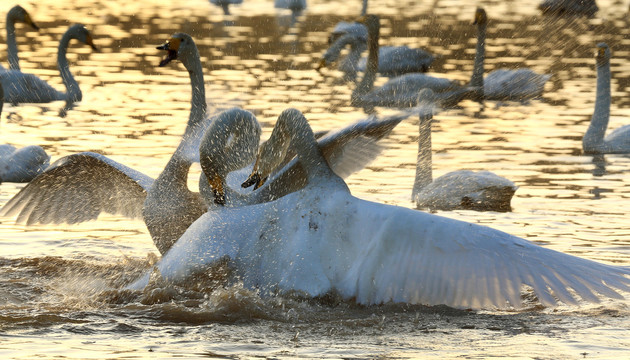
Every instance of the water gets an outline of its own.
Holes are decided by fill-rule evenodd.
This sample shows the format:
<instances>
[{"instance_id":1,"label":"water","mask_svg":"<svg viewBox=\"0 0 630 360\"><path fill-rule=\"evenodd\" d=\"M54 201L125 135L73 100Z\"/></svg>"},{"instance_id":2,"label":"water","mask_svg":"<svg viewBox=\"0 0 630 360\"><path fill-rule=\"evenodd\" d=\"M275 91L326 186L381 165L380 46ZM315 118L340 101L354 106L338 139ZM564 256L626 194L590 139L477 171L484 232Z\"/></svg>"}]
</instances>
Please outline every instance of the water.
<instances>
[{"instance_id":1,"label":"water","mask_svg":"<svg viewBox=\"0 0 630 360\"><path fill-rule=\"evenodd\" d=\"M144 295L116 290L154 262L157 253L142 222L104 214L99 220L75 226L55 225L24 227L7 218L0 220L0 357L8 359L44 358L399 358L470 358L603 359L627 357L630 346L628 302L604 300L601 304L543 309L533 305L520 312L461 311L442 307L392 305L364 307L329 299L313 302L289 297L267 299L237 286L223 290L212 277L195 288L166 287ZM227 20L218 8L202 0L168 3L146 0L130 2L96 0L66 1L43 0L25 6L42 30L38 33L17 25L22 70L37 74L62 90L55 63L58 40L69 24L82 21L92 33L100 52L72 43L68 57L84 94L83 101L62 120L57 115L63 104L6 106L0 124L0 143L42 145L54 159L79 151L97 151L154 177L158 175L179 141L188 116L190 93L189 78L180 63L157 68L162 53L154 48L181 30L194 36L202 56L208 99L217 109L238 105L256 113L267 137L279 113L289 105L303 111L316 130L339 128L365 116L349 105L350 87L336 82L334 69L317 73L314 69L326 46L327 32L340 20L352 19L360 10L360 3L313 1L295 29L281 28L271 1L246 0ZM597 42L605 41L613 48L611 129L630 123L630 75L627 3L599 0L600 11L595 18L550 21L537 15L536 0L518 1L481 1L490 16L486 71L501 67L526 67L553 75L541 100L504 106L489 103L479 117L479 104L464 101L460 108L436 116L433 135L434 177L456 169L487 169L512 180L519 186L512 203L513 213L458 211L439 213L444 216L488 225L573 255L626 266L630 265L630 229L625 209L630 195L630 157L607 154L602 161L581 154L581 139L592 114L595 87L594 50ZM476 29L470 24L477 4L457 0L425 2L373 0L369 11L382 15L382 44L421 46L441 56L432 72L465 81L471 74ZM386 142L389 148L374 163L346 180L355 196L409 208L417 147L417 118L401 123ZM0 186L0 206L24 185L5 183ZM2 3L2 15L14 4ZM196 179L200 169L196 166L190 179ZM4 46L0 60L6 66Z\"/></svg>"}]
</instances>

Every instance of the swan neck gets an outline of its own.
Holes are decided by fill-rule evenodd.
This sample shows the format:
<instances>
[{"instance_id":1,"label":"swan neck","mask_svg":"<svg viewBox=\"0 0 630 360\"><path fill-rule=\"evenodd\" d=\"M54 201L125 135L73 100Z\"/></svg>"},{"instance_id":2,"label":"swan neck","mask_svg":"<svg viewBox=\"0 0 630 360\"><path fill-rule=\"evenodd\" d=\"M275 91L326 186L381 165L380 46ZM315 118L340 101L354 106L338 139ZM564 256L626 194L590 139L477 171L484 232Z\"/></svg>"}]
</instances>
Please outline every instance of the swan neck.
<instances>
[{"instance_id":1,"label":"swan neck","mask_svg":"<svg viewBox=\"0 0 630 360\"><path fill-rule=\"evenodd\" d=\"M77 82L70 71L67 59L67 49L72 36L69 32L66 32L60 41L58 48L58 60L57 58L58 67L62 81L66 88L66 103L72 103L77 102L82 100L82 93Z\"/></svg>"},{"instance_id":2,"label":"swan neck","mask_svg":"<svg viewBox=\"0 0 630 360\"><path fill-rule=\"evenodd\" d=\"M415 180L412 192L412 197L414 200L416 196L421 190L432 182L432 149L431 138L432 114L420 114L419 131L419 136L417 160Z\"/></svg>"},{"instance_id":3,"label":"swan neck","mask_svg":"<svg viewBox=\"0 0 630 360\"><path fill-rule=\"evenodd\" d=\"M611 82L610 61L597 66L597 78L596 97L593 115L591 121L583 139L583 147L585 152L597 152L597 148L603 145L605 132L608 125L610 113L611 93Z\"/></svg>"},{"instance_id":4,"label":"swan neck","mask_svg":"<svg viewBox=\"0 0 630 360\"><path fill-rule=\"evenodd\" d=\"M363 0L362 3L361 16L365 16L367 12L368 2L368 0Z\"/></svg>"},{"instance_id":5,"label":"swan neck","mask_svg":"<svg viewBox=\"0 0 630 360\"><path fill-rule=\"evenodd\" d=\"M485 50L486 32L487 26L485 23L477 24L477 39L473 70L471 78L470 85L474 87L483 87L484 83L483 80L484 72Z\"/></svg>"},{"instance_id":6,"label":"swan neck","mask_svg":"<svg viewBox=\"0 0 630 360\"><path fill-rule=\"evenodd\" d=\"M8 59L9 65L9 70L20 70L19 62L18 51L15 32L15 21L11 14L12 13L8 13L6 18L7 40Z\"/></svg>"},{"instance_id":7,"label":"swan neck","mask_svg":"<svg viewBox=\"0 0 630 360\"><path fill-rule=\"evenodd\" d=\"M377 75L379 63L378 57L379 49L379 27L372 28L368 26L368 54L365 74L355 90L353 95L358 96L369 93L373 88Z\"/></svg>"},{"instance_id":8,"label":"swan neck","mask_svg":"<svg viewBox=\"0 0 630 360\"><path fill-rule=\"evenodd\" d=\"M189 73L192 91L191 104L191 110L188 123L188 129L204 121L206 117L207 109L205 87L202 67L198 52L195 50L196 56L192 56L191 61L184 62L184 64Z\"/></svg>"},{"instance_id":9,"label":"swan neck","mask_svg":"<svg viewBox=\"0 0 630 360\"><path fill-rule=\"evenodd\" d=\"M301 164L306 171L307 177L309 181L320 176L326 176L332 173L319 147L313 132L305 117L300 112L299 115L289 116L287 126L283 127L287 133L290 141L290 145L297 155Z\"/></svg>"}]
</instances>

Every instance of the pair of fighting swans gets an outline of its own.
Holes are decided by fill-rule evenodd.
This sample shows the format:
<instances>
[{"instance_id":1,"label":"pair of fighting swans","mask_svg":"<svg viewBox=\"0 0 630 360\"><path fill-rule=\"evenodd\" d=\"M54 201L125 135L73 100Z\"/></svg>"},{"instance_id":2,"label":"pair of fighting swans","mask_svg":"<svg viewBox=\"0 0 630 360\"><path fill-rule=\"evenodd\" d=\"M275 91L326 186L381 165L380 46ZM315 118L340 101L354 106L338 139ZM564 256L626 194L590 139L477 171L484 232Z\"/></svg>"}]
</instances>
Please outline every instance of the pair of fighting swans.
<instances>
[{"instance_id":1,"label":"pair of fighting swans","mask_svg":"<svg viewBox=\"0 0 630 360\"><path fill-rule=\"evenodd\" d=\"M169 282L184 281L216 264L227 260L235 280L265 295L289 292L315 297L333 292L362 304L397 302L432 305L442 304L460 308L521 308L521 291L525 285L530 286L543 305L551 306L559 302L576 305L580 299L597 303L600 296L623 298L616 290L630 291L630 268L607 265L565 254L535 245L525 240L494 229L400 207L370 202L353 197L343 180L330 169L304 116L296 109L288 109L281 114L269 139L258 155L252 174L255 183L264 178L282 161L285 152L290 148L295 151L306 173L308 183L304 188L271 202L238 207L224 207L202 215L149 272L130 285L130 289L144 289L155 275Z\"/></svg>"},{"instance_id":2,"label":"pair of fighting swans","mask_svg":"<svg viewBox=\"0 0 630 360\"><path fill-rule=\"evenodd\" d=\"M190 191L187 184L189 170L193 162L199 159L200 141L212 119L206 120L206 104L203 72L198 50L192 38L188 34L177 33L166 43L158 48L168 52L159 65L164 66L174 59L179 59L188 71L192 87L191 110L186 129L179 145L158 177L154 179L102 155L88 152L70 155L57 160L42 174L34 179L9 201L0 211L0 215L17 215L17 221L28 224L45 223L76 223L96 219L101 212L105 212L143 219L159 252L164 254L184 232L209 206L199 193ZM362 127L352 127L322 139L321 145L333 164L346 175L352 166L362 167L379 153L377 140L387 135L404 117L400 117L379 121L366 121ZM260 192L268 199L281 196L304 183L302 165L294 162L290 169ZM201 149L204 153L228 154L233 152L246 153L252 147L243 145L224 152ZM228 136L237 144L240 137L234 129ZM230 111L220 116L237 116L238 112ZM214 167L222 163L222 159L216 159ZM361 155L357 148L362 148L366 156ZM209 173L208 166L202 161Z\"/></svg>"},{"instance_id":3,"label":"pair of fighting swans","mask_svg":"<svg viewBox=\"0 0 630 360\"><path fill-rule=\"evenodd\" d=\"M596 97L593 115L588 128L583 138L582 144L584 153L589 154L604 154L619 153L626 154L630 153L630 125L626 125L616 129L607 136L605 134L608 124L610 115L611 95L611 74L610 65L611 51L606 43L600 43L597 45L596 64L597 71L596 92Z\"/></svg>"},{"instance_id":4,"label":"pair of fighting swans","mask_svg":"<svg viewBox=\"0 0 630 360\"><path fill-rule=\"evenodd\" d=\"M87 45L96 50L90 32L81 24L75 24L69 27L60 40L58 50L57 63L61 78L67 92L60 92L35 75L20 71L18 63L17 48L15 44L14 21L21 20L33 25L29 15L20 7L14 7L7 16L7 33L10 65L11 69L0 71L0 76L4 89L5 102L14 104L21 103L45 103L60 100L67 102L60 113L63 117L74 104L82 100L82 93L77 82L70 71L66 55L68 46L71 40L75 39ZM9 21L9 15L16 14L10 18L14 20Z\"/></svg>"}]
</instances>

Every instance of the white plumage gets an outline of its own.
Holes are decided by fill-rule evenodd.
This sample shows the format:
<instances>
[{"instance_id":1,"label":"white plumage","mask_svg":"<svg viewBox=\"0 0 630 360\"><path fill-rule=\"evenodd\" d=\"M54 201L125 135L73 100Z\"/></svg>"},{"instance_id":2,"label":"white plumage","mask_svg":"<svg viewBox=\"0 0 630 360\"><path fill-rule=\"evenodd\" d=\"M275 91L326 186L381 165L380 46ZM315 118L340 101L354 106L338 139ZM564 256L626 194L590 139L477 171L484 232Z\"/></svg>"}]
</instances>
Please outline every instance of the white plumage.
<instances>
[{"instance_id":1,"label":"white plumage","mask_svg":"<svg viewBox=\"0 0 630 360\"><path fill-rule=\"evenodd\" d=\"M391 301L432 305L442 304L464 308L495 308L520 307L522 286L529 285L543 305L554 305L559 301L569 304L578 304L577 299L598 302L600 296L623 298L615 289L630 291L630 268L607 265L553 251L494 229L408 209L361 200L352 196L344 182L330 171L316 145L312 132L299 110L289 109L282 113L268 142L270 146L259 155L254 174L263 175L267 164L277 163L289 138L307 172L308 185L303 189L272 202L236 208L225 208L204 215L193 224L156 266L154 271L167 281L183 281L219 261L228 260L236 277L248 288L257 289L264 295L296 291L308 296L318 296L333 291L348 299L353 299L362 304L377 304ZM149 283L150 274L146 274L128 287L132 289L141 289Z\"/></svg>"}]
</instances>

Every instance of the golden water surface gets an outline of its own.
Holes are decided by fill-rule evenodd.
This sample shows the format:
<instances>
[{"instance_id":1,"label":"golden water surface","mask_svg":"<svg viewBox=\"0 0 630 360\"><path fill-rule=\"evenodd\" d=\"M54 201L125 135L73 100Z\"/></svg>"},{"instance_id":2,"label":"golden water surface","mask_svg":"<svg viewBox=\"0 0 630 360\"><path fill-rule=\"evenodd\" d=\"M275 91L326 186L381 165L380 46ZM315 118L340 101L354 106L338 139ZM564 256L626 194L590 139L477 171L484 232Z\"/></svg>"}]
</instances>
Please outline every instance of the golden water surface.
<instances>
[{"instance_id":1,"label":"golden water surface","mask_svg":"<svg viewBox=\"0 0 630 360\"><path fill-rule=\"evenodd\" d=\"M474 312L435 307L393 305L362 307L347 303L322 303L282 297L269 299L237 286L207 292L177 288L143 297L115 289L150 265L148 254L158 254L142 221L104 215L96 221L78 225L23 226L10 218L0 218L0 357L5 359L154 358L463 358L610 359L630 356L630 310L626 301L605 301L600 304L549 309L532 307L520 312ZM285 28L287 14L276 11L271 0L246 0L226 18L220 9L206 1L40 0L22 4L41 28L39 33L19 23L17 29L22 70L36 74L57 88L63 89L56 67L57 42L70 23L83 22L92 33L99 52L73 42L67 54L84 99L62 119L57 114L64 104L5 106L0 123L0 143L43 146L53 159L81 151L96 151L156 178L179 142L190 110L190 84L187 72L178 61L158 69L161 52L155 49L177 31L192 34L202 57L208 101L216 110L238 105L255 113L268 136L278 114L288 106L303 110L315 130L334 129L366 117L348 104L352 87L338 82L339 73L335 69L313 70L327 45L327 34L339 20L352 20L360 11L360 1L312 1L294 28ZM478 103L464 101L459 108L437 115L433 129L434 177L456 169L486 169L513 180L519 187L509 213L460 211L438 212L443 216L485 224L560 251L596 260L630 267L630 157L615 155L594 159L581 153L581 138L588 125L595 97L594 49L597 42L606 41L613 51L611 129L630 123L630 24L627 1L597 1L600 9L595 18L551 19L539 16L536 0L441 1L371 0L368 11L381 15L381 44L418 46L440 55L431 72L465 82L471 74L476 31L471 23L476 6L484 6L489 16L486 69L527 67L552 75L542 98L523 105L488 103L482 113ZM409 118L395 128L382 155L368 167L346 179L353 194L361 198L413 208L410 197L415 170L418 119ZM13 196L24 184L0 184L0 206ZM0 43L0 62L6 67L6 46ZM4 15L14 4L3 0L0 11ZM195 166L191 180L201 171Z\"/></svg>"}]
</instances>

